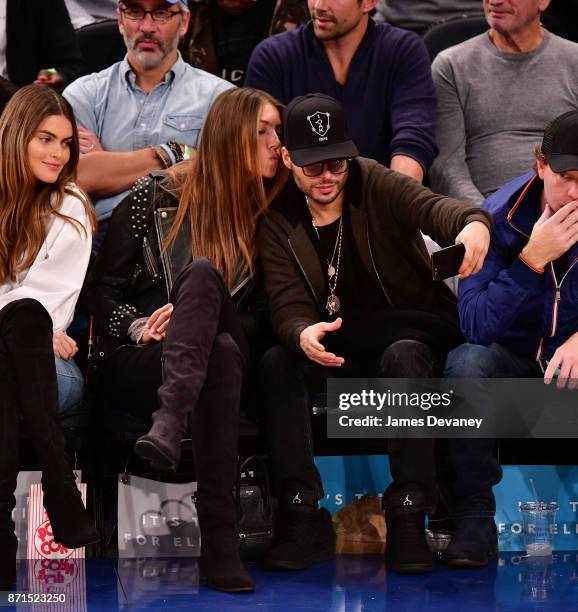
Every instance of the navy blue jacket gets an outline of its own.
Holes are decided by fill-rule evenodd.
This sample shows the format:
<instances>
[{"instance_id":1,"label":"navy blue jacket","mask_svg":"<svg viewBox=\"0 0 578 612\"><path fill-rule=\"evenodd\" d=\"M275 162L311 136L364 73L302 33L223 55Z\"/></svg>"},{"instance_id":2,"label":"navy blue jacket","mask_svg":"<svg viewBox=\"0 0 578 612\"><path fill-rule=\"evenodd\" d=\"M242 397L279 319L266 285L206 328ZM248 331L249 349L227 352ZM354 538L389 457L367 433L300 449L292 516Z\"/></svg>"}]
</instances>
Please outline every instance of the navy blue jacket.
<instances>
[{"instance_id":1,"label":"navy blue jacket","mask_svg":"<svg viewBox=\"0 0 578 612\"><path fill-rule=\"evenodd\" d=\"M429 58L424 43L413 33L384 24L376 24L370 19L367 31L352 60L345 84L341 85L335 80L334 73L322 43L315 37L311 22L296 29L267 38L254 49L246 72L245 85L264 90L286 104L294 97L311 93L323 93L339 100L346 109L351 136L358 148L361 156L373 159L382 164L389 165L391 157L397 154L406 155L418 161L426 171L437 153L435 141L436 99Z\"/></svg>"},{"instance_id":2,"label":"navy blue jacket","mask_svg":"<svg viewBox=\"0 0 578 612\"><path fill-rule=\"evenodd\" d=\"M482 270L476 275L459 282L459 312L462 331L468 342L485 345L497 342L509 348L518 355L541 359L550 359L557 348L578 330L578 243L568 253L569 268L562 278L556 278L554 266L550 263L541 274L523 262L519 255L527 243L534 224L541 215L540 200L544 184L533 171L505 185L486 200L482 206L493 216L495 224L489 251Z\"/></svg>"}]
</instances>

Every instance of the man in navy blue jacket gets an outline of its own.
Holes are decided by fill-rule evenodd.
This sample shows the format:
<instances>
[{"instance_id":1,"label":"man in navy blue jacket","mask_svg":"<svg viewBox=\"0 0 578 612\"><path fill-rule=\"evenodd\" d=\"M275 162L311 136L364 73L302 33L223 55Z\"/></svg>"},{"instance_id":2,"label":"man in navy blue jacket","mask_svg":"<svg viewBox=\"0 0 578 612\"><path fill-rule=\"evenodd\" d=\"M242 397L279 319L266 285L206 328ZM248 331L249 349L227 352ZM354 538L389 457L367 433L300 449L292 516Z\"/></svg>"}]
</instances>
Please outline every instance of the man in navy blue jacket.
<instances>
[{"instance_id":1,"label":"man in navy blue jacket","mask_svg":"<svg viewBox=\"0 0 578 612\"><path fill-rule=\"evenodd\" d=\"M378 161L421 182L437 151L435 140L436 101L428 54L422 40L413 33L384 24L375 24L369 16L377 0L308 0L312 21L296 29L267 38L254 49L246 73L245 85L265 90L286 104L295 97L311 93L322 93L338 99L346 110L351 135L361 155Z\"/></svg>"},{"instance_id":2,"label":"man in navy blue jacket","mask_svg":"<svg viewBox=\"0 0 578 612\"><path fill-rule=\"evenodd\" d=\"M469 343L454 349L448 356L445 375L449 377L474 378L516 378L543 377L547 383L557 377L557 387L578 388L578 111L570 111L558 117L547 126L541 147L536 151L536 170L508 183L487 199L483 206L493 217L495 224L487 257L479 274L459 282L459 310L462 332ZM461 492L461 499L456 499L457 531L446 553L446 561L451 565L482 565L496 548L496 534L493 519L495 503L491 487L501 478L500 468L494 456L494 440L452 440L447 445L453 466L477 465L475 474L460 469L454 484ZM477 489L476 495L468 495L468 483ZM486 485L485 492L480 493L480 482ZM465 457L476 457L476 461L464 461Z\"/></svg>"}]
</instances>

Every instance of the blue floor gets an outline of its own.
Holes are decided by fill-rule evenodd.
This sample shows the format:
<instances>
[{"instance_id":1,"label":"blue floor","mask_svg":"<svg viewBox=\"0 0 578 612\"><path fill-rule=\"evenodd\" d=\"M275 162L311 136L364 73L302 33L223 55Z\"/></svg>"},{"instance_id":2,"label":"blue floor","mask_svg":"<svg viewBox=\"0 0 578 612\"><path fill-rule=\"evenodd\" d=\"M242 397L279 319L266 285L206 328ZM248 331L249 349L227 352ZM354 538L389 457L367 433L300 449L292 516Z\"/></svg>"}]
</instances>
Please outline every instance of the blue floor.
<instances>
[{"instance_id":1,"label":"blue floor","mask_svg":"<svg viewBox=\"0 0 578 612\"><path fill-rule=\"evenodd\" d=\"M18 572L18 586L20 591L68 592L68 605L33 606L32 610L108 611L123 610L181 610L314 611L357 612L374 611L387 612L518 611L563 612L578 611L578 552L556 554L550 558L527 558L515 553L504 553L488 567L475 570L448 570L440 564L432 574L417 576L401 576L386 572L380 556L344 556L302 572L288 573L267 573L254 565L248 565L257 587L255 594L233 596L209 590L199 582L196 560L156 559L90 559L86 561L42 562L20 561Z\"/></svg>"}]
</instances>

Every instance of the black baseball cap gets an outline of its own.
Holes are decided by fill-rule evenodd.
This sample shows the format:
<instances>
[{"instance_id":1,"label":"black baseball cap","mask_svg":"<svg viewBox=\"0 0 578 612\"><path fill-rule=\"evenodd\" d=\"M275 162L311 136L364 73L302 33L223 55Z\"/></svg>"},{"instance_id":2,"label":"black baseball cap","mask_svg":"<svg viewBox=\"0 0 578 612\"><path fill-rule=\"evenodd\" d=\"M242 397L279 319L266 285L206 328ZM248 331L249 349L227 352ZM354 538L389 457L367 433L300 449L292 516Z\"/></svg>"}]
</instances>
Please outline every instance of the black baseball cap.
<instances>
[{"instance_id":1,"label":"black baseball cap","mask_svg":"<svg viewBox=\"0 0 578 612\"><path fill-rule=\"evenodd\" d=\"M289 152L292 162L299 166L303 166L331 159L350 158L359 155L357 148L349 136L345 111L338 101L327 95L315 93L294 98L285 108L283 114L283 132L284 144Z\"/></svg>"},{"instance_id":2,"label":"black baseball cap","mask_svg":"<svg viewBox=\"0 0 578 612\"><path fill-rule=\"evenodd\" d=\"M578 170L578 110L573 110L563 114L551 121L545 129L541 150L547 157L548 164L553 171L557 173L574 170Z\"/></svg>"}]
</instances>

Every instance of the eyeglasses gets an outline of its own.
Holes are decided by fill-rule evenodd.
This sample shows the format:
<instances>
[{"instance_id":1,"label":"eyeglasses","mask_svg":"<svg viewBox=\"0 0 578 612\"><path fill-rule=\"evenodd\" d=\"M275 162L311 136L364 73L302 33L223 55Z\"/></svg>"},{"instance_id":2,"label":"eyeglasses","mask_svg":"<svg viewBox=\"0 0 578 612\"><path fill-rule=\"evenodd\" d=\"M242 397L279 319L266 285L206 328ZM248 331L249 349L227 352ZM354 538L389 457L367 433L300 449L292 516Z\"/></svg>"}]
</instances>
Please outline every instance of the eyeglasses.
<instances>
[{"instance_id":1,"label":"eyeglasses","mask_svg":"<svg viewBox=\"0 0 578 612\"><path fill-rule=\"evenodd\" d=\"M176 15L180 15L184 11L173 11L166 9L145 10L141 8L133 7L124 7L119 9L126 18L136 21L141 21L145 19L146 15L150 14L154 22L163 24L167 23Z\"/></svg>"},{"instance_id":2,"label":"eyeglasses","mask_svg":"<svg viewBox=\"0 0 578 612\"><path fill-rule=\"evenodd\" d=\"M315 177L319 176L323 173L325 166L333 174L342 174L346 172L348 168L350 160L345 158L340 159L335 159L327 160L313 164L302 166L302 170L305 176L310 177Z\"/></svg>"}]
</instances>

